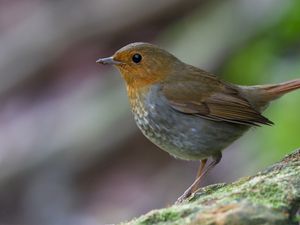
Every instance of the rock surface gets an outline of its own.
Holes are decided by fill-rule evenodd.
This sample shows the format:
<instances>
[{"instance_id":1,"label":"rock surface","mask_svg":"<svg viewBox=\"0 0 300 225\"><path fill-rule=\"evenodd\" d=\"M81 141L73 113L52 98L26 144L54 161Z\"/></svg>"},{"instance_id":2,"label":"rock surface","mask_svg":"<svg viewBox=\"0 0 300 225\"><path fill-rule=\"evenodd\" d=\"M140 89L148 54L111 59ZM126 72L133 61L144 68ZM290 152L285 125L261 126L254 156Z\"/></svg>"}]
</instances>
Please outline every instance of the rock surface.
<instances>
[{"instance_id":1,"label":"rock surface","mask_svg":"<svg viewBox=\"0 0 300 225\"><path fill-rule=\"evenodd\" d=\"M300 210L300 149L287 156L281 161L251 177L245 177L231 184L217 184L208 186L201 189L193 196L185 202L181 204L158 210L154 210L138 218L123 224L124 225L207 225L287 225L295 225L299 224L300 218L298 214Z\"/></svg>"}]
</instances>

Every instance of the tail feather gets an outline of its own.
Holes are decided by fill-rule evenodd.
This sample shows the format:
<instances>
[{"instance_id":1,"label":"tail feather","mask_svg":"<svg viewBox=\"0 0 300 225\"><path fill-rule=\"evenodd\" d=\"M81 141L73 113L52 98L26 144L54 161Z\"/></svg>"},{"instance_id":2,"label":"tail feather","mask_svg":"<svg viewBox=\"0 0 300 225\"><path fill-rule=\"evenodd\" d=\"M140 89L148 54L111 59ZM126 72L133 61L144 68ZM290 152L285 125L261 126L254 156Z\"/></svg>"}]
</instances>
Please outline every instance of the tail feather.
<instances>
[{"instance_id":1,"label":"tail feather","mask_svg":"<svg viewBox=\"0 0 300 225\"><path fill-rule=\"evenodd\" d=\"M277 84L265 85L247 86L249 87L242 89L244 90L243 92L252 105L260 112L264 110L268 105L271 101L276 99L287 93L297 89L300 89L300 79L295 79L297 80L293 80Z\"/></svg>"},{"instance_id":2,"label":"tail feather","mask_svg":"<svg viewBox=\"0 0 300 225\"><path fill-rule=\"evenodd\" d=\"M261 86L262 88L265 92L266 97L269 97L269 100L273 100L289 92L300 88L300 79L295 79L297 80L293 80L277 84L273 85L267 85Z\"/></svg>"}]
</instances>

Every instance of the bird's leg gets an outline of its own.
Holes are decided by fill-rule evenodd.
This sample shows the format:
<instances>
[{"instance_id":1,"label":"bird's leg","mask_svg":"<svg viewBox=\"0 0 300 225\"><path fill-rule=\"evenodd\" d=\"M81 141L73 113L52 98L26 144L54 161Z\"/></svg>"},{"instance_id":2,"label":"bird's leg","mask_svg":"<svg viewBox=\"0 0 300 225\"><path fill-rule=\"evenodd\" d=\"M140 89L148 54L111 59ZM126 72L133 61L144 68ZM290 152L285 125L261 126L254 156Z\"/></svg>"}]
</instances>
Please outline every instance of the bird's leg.
<instances>
[{"instance_id":1,"label":"bird's leg","mask_svg":"<svg viewBox=\"0 0 300 225\"><path fill-rule=\"evenodd\" d=\"M196 179L188 189L179 197L175 203L175 204L179 204L180 203L187 198L198 189L200 183L203 177L212 169L220 162L222 157L222 153L220 152L217 153L217 154L213 156L213 161L204 169L202 169L203 171ZM201 169L202 165L201 164L199 171L200 173ZM202 163L203 165L203 162Z\"/></svg>"},{"instance_id":2,"label":"bird's leg","mask_svg":"<svg viewBox=\"0 0 300 225\"><path fill-rule=\"evenodd\" d=\"M197 172L196 178L195 180L199 179L197 178L200 177L204 170L205 166L207 162L207 159L204 159L200 161L200 165ZM196 191L198 187L196 186L194 186L191 191L192 193Z\"/></svg>"}]
</instances>

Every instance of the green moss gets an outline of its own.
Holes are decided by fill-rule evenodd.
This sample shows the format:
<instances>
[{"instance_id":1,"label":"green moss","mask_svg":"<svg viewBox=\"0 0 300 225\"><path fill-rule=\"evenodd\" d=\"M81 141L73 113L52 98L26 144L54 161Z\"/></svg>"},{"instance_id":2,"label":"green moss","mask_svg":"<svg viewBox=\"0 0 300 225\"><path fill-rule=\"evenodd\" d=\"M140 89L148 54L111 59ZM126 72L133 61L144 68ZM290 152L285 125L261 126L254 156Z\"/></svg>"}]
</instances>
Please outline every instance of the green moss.
<instances>
[{"instance_id":1,"label":"green moss","mask_svg":"<svg viewBox=\"0 0 300 225\"><path fill-rule=\"evenodd\" d=\"M195 195L191 197L189 201L191 202L195 201L201 197L203 195L207 196L214 193L218 190L219 190L223 191L228 185L225 184L225 183L221 183L219 184L215 184L204 187L200 189L199 190Z\"/></svg>"},{"instance_id":2,"label":"green moss","mask_svg":"<svg viewBox=\"0 0 300 225\"><path fill-rule=\"evenodd\" d=\"M143 216L129 224L142 225L154 225L152 224L159 225L176 224L180 224L185 220L186 220L189 215L193 214L196 210L191 208L186 209L188 208L177 206L179 207L172 207L161 210L155 210Z\"/></svg>"},{"instance_id":3,"label":"green moss","mask_svg":"<svg viewBox=\"0 0 300 225\"><path fill-rule=\"evenodd\" d=\"M246 192L241 192L236 195L237 198L240 199L244 198L247 199L256 204L260 204L274 208L278 208L286 206L285 205L285 198L286 196L282 186L273 183L268 185L261 183L261 184L253 186L249 186L250 191Z\"/></svg>"},{"instance_id":4,"label":"green moss","mask_svg":"<svg viewBox=\"0 0 300 225\"><path fill-rule=\"evenodd\" d=\"M147 218L144 219L146 220L141 221L140 225L144 224L143 225L157 224L161 222L172 222L179 219L180 217L180 215L178 213L171 210L167 210L159 213L157 212L153 214Z\"/></svg>"},{"instance_id":5,"label":"green moss","mask_svg":"<svg viewBox=\"0 0 300 225\"><path fill-rule=\"evenodd\" d=\"M217 184L208 186L203 188L194 196L185 203L160 210L155 210L126 224L129 225L181 225L185 224L192 225L200 224L203 225L222 224L226 225L239 224L290 224L299 218L295 211L299 204L300 198L300 180L299 178L300 164L299 160L300 156L300 151L296 151L288 156L280 162L270 167L254 176L243 178L231 184ZM243 221L243 223L238 222Z\"/></svg>"},{"instance_id":6,"label":"green moss","mask_svg":"<svg viewBox=\"0 0 300 225\"><path fill-rule=\"evenodd\" d=\"M280 173L277 171L273 171L266 175L262 173L259 177L247 177L240 180L232 184L226 185L222 184L219 188L216 184L215 186L204 188L192 198L190 202L196 203L208 206L217 203L226 203L234 201L247 200L255 204L271 207L275 209L284 208L288 203L288 199L289 199L287 195L293 191L290 183L282 180L282 173L287 174L286 177L288 179L290 171L295 171L294 168L286 168ZM278 182L273 182L278 177Z\"/></svg>"}]
</instances>

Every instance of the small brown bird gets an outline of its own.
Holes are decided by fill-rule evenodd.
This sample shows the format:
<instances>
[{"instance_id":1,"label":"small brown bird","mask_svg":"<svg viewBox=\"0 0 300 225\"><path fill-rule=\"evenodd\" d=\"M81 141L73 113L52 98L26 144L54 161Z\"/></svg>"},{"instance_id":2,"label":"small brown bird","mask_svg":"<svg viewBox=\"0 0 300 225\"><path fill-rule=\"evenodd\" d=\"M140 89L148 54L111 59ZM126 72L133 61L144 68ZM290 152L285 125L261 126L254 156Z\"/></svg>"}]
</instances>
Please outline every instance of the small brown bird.
<instances>
[{"instance_id":1,"label":"small brown bird","mask_svg":"<svg viewBox=\"0 0 300 225\"><path fill-rule=\"evenodd\" d=\"M155 144L177 158L188 160L201 160L196 179L193 183L176 202L178 203L188 197L198 189L201 178L211 169L220 162L222 155L222 150L238 138L252 126L271 125L271 121L265 117L261 113L268 105L270 101L277 99L284 94L294 90L300 88L300 79L290 81L278 84L250 86L240 86L223 81L214 75L193 66L184 63L168 52L154 45L146 43L132 43L120 49L111 57L99 59L96 63L115 65L119 70L126 83L128 95L136 123L144 135ZM212 162L205 168L208 157L212 157Z\"/></svg>"}]
</instances>

